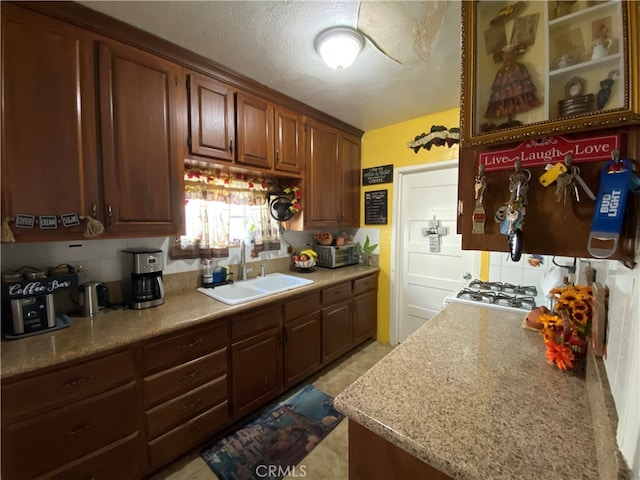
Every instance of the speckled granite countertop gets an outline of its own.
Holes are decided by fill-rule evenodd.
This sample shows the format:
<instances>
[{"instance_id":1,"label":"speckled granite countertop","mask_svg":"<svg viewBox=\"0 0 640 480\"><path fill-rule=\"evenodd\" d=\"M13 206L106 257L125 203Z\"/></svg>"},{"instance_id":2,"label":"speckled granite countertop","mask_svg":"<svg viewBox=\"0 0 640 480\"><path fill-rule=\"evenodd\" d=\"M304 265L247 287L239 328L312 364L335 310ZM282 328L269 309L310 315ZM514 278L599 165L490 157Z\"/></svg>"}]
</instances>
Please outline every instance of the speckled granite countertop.
<instances>
[{"instance_id":1,"label":"speckled granite countertop","mask_svg":"<svg viewBox=\"0 0 640 480\"><path fill-rule=\"evenodd\" d=\"M305 292L309 293L327 286L378 272L379 267L351 266L337 269L325 269L317 268L313 273L301 274L293 272L282 272L313 280L313 284L239 305L230 306L215 300L192 289L176 294L167 294L165 304L156 307L140 310L111 310L94 318L72 317L72 325L65 329L14 340L3 340L1 344L1 378L5 378L121 347L177 330L236 314L276 301L282 301Z\"/></svg>"},{"instance_id":2,"label":"speckled granite countertop","mask_svg":"<svg viewBox=\"0 0 640 480\"><path fill-rule=\"evenodd\" d=\"M334 400L336 408L353 420L439 470L456 479L549 479L600 478L596 456L596 447L585 378L560 371L546 363L542 339L538 333L521 329L522 315L454 303L439 313L349 387Z\"/></svg>"}]
</instances>

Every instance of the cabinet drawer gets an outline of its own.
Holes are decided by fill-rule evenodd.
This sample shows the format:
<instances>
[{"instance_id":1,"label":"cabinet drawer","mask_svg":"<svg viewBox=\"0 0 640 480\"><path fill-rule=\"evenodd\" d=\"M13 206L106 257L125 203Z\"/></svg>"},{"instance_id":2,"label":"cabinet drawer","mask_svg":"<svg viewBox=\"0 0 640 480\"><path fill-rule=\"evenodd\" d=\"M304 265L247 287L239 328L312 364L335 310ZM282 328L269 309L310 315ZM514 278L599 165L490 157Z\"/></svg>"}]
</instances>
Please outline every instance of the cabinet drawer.
<instances>
[{"instance_id":1,"label":"cabinet drawer","mask_svg":"<svg viewBox=\"0 0 640 480\"><path fill-rule=\"evenodd\" d=\"M353 281L353 295L359 294L369 290L373 290L377 289L377 285L378 283L376 275L371 275L366 277L357 279Z\"/></svg>"},{"instance_id":2,"label":"cabinet drawer","mask_svg":"<svg viewBox=\"0 0 640 480\"><path fill-rule=\"evenodd\" d=\"M2 389L2 407L3 423L15 418L24 417L32 413L39 413L61 405L70 403L107 390L117 385L125 383L134 377L134 370L132 350L77 364L55 371L13 383L3 384Z\"/></svg>"},{"instance_id":3,"label":"cabinet drawer","mask_svg":"<svg viewBox=\"0 0 640 480\"><path fill-rule=\"evenodd\" d=\"M321 305L320 300L320 292L316 292L287 302L284 306L284 320L289 321L314 312L319 310Z\"/></svg>"},{"instance_id":4,"label":"cabinet drawer","mask_svg":"<svg viewBox=\"0 0 640 480\"><path fill-rule=\"evenodd\" d=\"M269 328L279 326L281 317L280 304L269 308L261 309L251 313L233 318L231 321L231 335L233 341L258 333Z\"/></svg>"},{"instance_id":5,"label":"cabinet drawer","mask_svg":"<svg viewBox=\"0 0 640 480\"><path fill-rule=\"evenodd\" d=\"M351 297L351 282L346 282L335 286L327 288L322 291L322 304L325 305L337 302Z\"/></svg>"},{"instance_id":6,"label":"cabinet drawer","mask_svg":"<svg viewBox=\"0 0 640 480\"><path fill-rule=\"evenodd\" d=\"M92 453L57 470L49 472L37 480L82 480L86 479L99 480L107 480L131 478L137 478L140 474L139 435L136 433Z\"/></svg>"},{"instance_id":7,"label":"cabinet drawer","mask_svg":"<svg viewBox=\"0 0 640 480\"><path fill-rule=\"evenodd\" d=\"M221 349L226 346L226 325L223 323L202 328L178 335L172 337L165 340L149 344L144 347L144 364L147 372L153 371L192 360L210 352Z\"/></svg>"},{"instance_id":8,"label":"cabinet drawer","mask_svg":"<svg viewBox=\"0 0 640 480\"><path fill-rule=\"evenodd\" d=\"M229 417L228 406L228 402L224 402L194 418L181 426L150 442L148 446L150 462L152 468L158 467L183 454L198 444L219 431L227 424Z\"/></svg>"},{"instance_id":9,"label":"cabinet drawer","mask_svg":"<svg viewBox=\"0 0 640 480\"><path fill-rule=\"evenodd\" d=\"M147 432L149 437L153 438L181 424L186 420L207 409L226 400L227 400L227 376L223 375L215 380L199 387L181 396L160 405L146 412L146 416Z\"/></svg>"},{"instance_id":10,"label":"cabinet drawer","mask_svg":"<svg viewBox=\"0 0 640 480\"><path fill-rule=\"evenodd\" d=\"M64 408L13 425L7 428L3 440L3 461L7 460L12 464L7 478L30 478L44 473L98 449L137 430L139 419L137 413L137 399L135 383L132 382L114 390Z\"/></svg>"},{"instance_id":11,"label":"cabinet drawer","mask_svg":"<svg viewBox=\"0 0 640 480\"><path fill-rule=\"evenodd\" d=\"M192 389L218 377L226 372L227 366L227 348L223 349L187 363L145 378L143 382L145 398L145 403L147 407L159 404L176 396L187 392Z\"/></svg>"}]
</instances>

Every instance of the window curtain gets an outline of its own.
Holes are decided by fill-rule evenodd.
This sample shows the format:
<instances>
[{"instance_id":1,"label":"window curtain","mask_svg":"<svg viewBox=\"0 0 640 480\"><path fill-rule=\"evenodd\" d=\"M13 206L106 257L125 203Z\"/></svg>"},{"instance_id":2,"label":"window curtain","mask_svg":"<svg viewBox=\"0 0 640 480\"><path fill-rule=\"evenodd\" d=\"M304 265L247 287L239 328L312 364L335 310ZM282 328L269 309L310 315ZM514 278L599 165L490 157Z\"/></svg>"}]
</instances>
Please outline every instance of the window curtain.
<instances>
[{"instance_id":1,"label":"window curtain","mask_svg":"<svg viewBox=\"0 0 640 480\"><path fill-rule=\"evenodd\" d=\"M229 245L238 244L249 235L253 246L252 256L256 257L259 252L280 249L280 234L278 222L270 216L266 193L277 186L264 179L252 178L242 175L224 175L219 171L215 171L185 168L185 235L174 238L171 249L171 258L176 259L229 257ZM231 233L232 211L234 205L245 205L249 212L245 228L245 237L239 238L230 238Z\"/></svg>"}]
</instances>

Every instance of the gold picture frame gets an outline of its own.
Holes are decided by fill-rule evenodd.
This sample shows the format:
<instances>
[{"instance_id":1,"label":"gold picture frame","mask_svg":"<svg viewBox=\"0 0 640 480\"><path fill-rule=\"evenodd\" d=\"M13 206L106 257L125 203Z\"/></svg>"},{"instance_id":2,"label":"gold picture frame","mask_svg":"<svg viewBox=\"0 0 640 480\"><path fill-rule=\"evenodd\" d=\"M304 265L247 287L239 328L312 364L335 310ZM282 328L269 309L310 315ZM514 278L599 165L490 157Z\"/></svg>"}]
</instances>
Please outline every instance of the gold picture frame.
<instances>
[{"instance_id":1,"label":"gold picture frame","mask_svg":"<svg viewBox=\"0 0 640 480\"><path fill-rule=\"evenodd\" d=\"M640 123L640 32L640 1L573 2L570 9L557 10L555 2L473 1L462 0L461 146L467 146L509 143L532 137L615 127ZM608 99L600 109L601 102L594 102L590 111L570 115L560 106L566 101L565 86L576 75L584 79L585 93L597 99L603 80L614 78L613 86L608 85ZM603 53L602 47L592 43L594 25L606 18L607 34L612 37L611 48ZM504 44L504 39L525 38L526 42ZM512 31L527 26L526 34Z\"/></svg>"}]
</instances>

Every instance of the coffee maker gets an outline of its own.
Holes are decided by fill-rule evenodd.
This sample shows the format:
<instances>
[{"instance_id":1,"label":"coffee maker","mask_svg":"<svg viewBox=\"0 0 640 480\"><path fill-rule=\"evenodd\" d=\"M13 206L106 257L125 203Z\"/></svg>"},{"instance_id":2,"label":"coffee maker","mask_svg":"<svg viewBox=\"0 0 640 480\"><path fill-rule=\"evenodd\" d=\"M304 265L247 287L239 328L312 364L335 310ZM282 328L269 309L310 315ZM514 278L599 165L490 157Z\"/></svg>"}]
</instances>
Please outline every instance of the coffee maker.
<instances>
[{"instance_id":1,"label":"coffee maker","mask_svg":"<svg viewBox=\"0 0 640 480\"><path fill-rule=\"evenodd\" d=\"M23 267L16 271L2 273L2 337L9 339L13 339L45 332L49 330L58 328L57 316L54 301L54 294L59 291L73 289L77 284L77 277L75 273L59 274L49 274L31 267Z\"/></svg>"},{"instance_id":2,"label":"coffee maker","mask_svg":"<svg viewBox=\"0 0 640 480\"><path fill-rule=\"evenodd\" d=\"M162 274L164 266L162 250L153 248L131 248L121 251L124 255L122 264L123 280L123 298L134 309L142 309L164 304L164 292Z\"/></svg>"}]
</instances>

